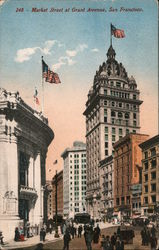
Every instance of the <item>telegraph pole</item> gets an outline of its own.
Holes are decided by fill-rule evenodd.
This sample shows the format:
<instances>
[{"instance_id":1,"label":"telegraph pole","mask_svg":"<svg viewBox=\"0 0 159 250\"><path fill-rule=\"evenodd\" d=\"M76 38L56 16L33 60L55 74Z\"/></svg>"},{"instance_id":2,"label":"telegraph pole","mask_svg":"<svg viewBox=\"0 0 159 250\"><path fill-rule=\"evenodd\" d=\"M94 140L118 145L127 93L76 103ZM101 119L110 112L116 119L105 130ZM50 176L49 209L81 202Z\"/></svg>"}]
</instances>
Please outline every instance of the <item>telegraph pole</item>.
<instances>
[{"instance_id":1,"label":"telegraph pole","mask_svg":"<svg viewBox=\"0 0 159 250\"><path fill-rule=\"evenodd\" d=\"M57 219L57 171L56 169L55 182L55 214L56 218L55 223L56 223L55 228L55 236L53 237L58 238L59 238L58 230Z\"/></svg>"}]
</instances>

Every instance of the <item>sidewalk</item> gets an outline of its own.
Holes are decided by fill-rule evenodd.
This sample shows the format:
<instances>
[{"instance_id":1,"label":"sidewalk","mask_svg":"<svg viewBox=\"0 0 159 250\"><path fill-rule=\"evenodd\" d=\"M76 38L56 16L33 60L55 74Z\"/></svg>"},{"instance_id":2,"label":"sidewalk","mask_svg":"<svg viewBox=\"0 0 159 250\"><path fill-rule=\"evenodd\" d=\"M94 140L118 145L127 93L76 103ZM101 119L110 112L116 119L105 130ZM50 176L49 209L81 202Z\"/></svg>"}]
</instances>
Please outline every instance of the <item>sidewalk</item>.
<instances>
[{"instance_id":1,"label":"sidewalk","mask_svg":"<svg viewBox=\"0 0 159 250\"><path fill-rule=\"evenodd\" d=\"M25 241L22 241L16 242L13 240L6 242L4 240L4 244L2 247L0 244L0 250L4 249L7 250L12 249L16 249L28 247L36 245L40 242L40 235L39 235L29 238L25 238ZM55 232L51 233L53 234L47 233L46 235L45 242L41 242L42 243L45 244L49 242L53 242L61 240L63 240L63 235L61 235L61 233L59 238L55 238L54 235ZM100 229L102 229L110 227L116 226L111 223L107 223L99 222L100 223L95 223L95 225L99 224Z\"/></svg>"},{"instance_id":2,"label":"sidewalk","mask_svg":"<svg viewBox=\"0 0 159 250\"><path fill-rule=\"evenodd\" d=\"M38 244L39 243L40 243L40 236L38 235L36 236L34 236L30 238L25 238L25 241L22 241L16 242L13 240L12 240L8 242L4 242L4 244L2 247L0 244L0 249L6 249L4 250L23 248L33 246ZM54 233L51 234L49 233L46 234L45 242L42 242L41 240L41 243L45 244L49 242L53 242L58 241L63 239L63 235L59 235L61 236L58 238L54 238Z\"/></svg>"}]
</instances>

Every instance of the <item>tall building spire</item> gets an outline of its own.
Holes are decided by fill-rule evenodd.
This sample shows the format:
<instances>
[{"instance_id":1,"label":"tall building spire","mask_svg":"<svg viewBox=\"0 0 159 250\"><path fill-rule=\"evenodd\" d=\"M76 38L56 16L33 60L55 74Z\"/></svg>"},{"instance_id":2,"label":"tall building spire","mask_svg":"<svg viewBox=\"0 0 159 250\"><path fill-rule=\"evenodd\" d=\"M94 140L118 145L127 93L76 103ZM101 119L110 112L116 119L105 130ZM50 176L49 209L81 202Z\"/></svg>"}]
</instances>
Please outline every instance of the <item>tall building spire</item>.
<instances>
[{"instance_id":1,"label":"tall building spire","mask_svg":"<svg viewBox=\"0 0 159 250\"><path fill-rule=\"evenodd\" d=\"M107 53L107 59L110 60L108 59L113 60L114 60L116 55L115 51L112 46L111 44L110 46Z\"/></svg>"}]
</instances>

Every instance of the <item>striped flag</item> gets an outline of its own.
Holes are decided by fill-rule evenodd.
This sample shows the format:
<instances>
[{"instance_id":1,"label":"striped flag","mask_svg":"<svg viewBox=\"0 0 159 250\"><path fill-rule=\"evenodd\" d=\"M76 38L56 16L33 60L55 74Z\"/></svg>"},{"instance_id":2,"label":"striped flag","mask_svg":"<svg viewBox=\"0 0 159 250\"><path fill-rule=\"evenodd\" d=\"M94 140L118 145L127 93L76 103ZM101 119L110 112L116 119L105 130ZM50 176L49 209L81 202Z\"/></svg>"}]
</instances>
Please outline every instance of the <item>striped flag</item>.
<instances>
[{"instance_id":1,"label":"striped flag","mask_svg":"<svg viewBox=\"0 0 159 250\"><path fill-rule=\"evenodd\" d=\"M124 30L118 29L114 26L111 24L111 35L112 35L117 38L124 38L125 36Z\"/></svg>"},{"instance_id":2,"label":"striped flag","mask_svg":"<svg viewBox=\"0 0 159 250\"><path fill-rule=\"evenodd\" d=\"M57 73L54 72L50 70L48 66L42 58L42 72L43 78L44 78L46 82L58 84L61 83L60 79Z\"/></svg>"},{"instance_id":3,"label":"striped flag","mask_svg":"<svg viewBox=\"0 0 159 250\"><path fill-rule=\"evenodd\" d=\"M35 92L33 98L34 96L34 100L37 105L41 105L40 104L38 97L38 92L36 88L35 87Z\"/></svg>"}]
</instances>

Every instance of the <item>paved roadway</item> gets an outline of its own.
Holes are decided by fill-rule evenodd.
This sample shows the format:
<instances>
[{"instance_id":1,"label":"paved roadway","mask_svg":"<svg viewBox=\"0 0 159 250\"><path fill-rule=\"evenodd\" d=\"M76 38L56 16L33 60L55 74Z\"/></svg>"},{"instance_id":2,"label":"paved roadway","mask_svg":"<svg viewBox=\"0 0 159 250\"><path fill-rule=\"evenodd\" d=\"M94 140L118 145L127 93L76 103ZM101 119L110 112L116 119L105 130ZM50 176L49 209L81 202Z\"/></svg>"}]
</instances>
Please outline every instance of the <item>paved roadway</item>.
<instances>
[{"instance_id":1,"label":"paved roadway","mask_svg":"<svg viewBox=\"0 0 159 250\"><path fill-rule=\"evenodd\" d=\"M63 248L63 240L58 240L60 241L52 242L46 242L42 247L34 246L25 248L21 248L21 250L58 250L62 250ZM134 244L126 244L125 246L125 250L150 250L150 245L149 247L141 246L141 241L140 230L135 230L135 237L133 243ZM82 235L82 238L76 238L71 240L70 245L70 250L87 250L85 243L84 237ZM102 230L102 234L111 236L115 231L116 233L116 228L114 227L112 228L106 228ZM101 250L100 244L92 244L92 250Z\"/></svg>"}]
</instances>

